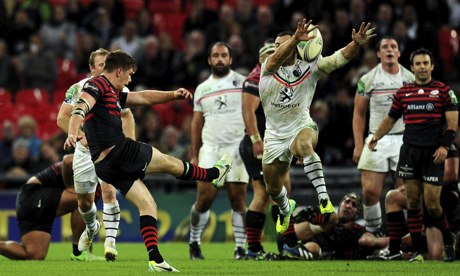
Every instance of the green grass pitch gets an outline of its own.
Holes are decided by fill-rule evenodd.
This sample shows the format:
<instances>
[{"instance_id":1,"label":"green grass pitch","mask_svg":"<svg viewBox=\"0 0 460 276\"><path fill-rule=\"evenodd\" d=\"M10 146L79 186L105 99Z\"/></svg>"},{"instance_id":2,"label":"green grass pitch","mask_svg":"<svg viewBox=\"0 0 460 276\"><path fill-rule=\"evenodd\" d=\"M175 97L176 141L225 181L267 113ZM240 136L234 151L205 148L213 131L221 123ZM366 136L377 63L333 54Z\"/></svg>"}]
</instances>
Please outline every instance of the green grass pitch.
<instances>
[{"instance_id":1,"label":"green grass pitch","mask_svg":"<svg viewBox=\"0 0 460 276\"><path fill-rule=\"evenodd\" d=\"M436 275L440 276L449 275L460 275L460 260L453 263L445 263L438 261L426 261L422 263L410 263L406 261L381 262L361 261L288 261L259 262L250 260L242 261L233 260L233 243L206 243L202 245L202 251L207 260L201 261L189 261L188 243L161 243L160 250L166 260L183 274L190 275L264 275L269 276L274 275L278 276L317 275L367 275L371 276L380 275L392 276L397 275ZM148 266L146 249L142 243L121 243L117 244L119 255L116 262L80 262L70 261L71 243L51 243L46 261L12 261L0 256L0 275L67 275L140 275L148 272ZM103 243L95 243L93 252L97 255L103 255ZM264 243L266 250L275 251L275 243Z\"/></svg>"}]
</instances>

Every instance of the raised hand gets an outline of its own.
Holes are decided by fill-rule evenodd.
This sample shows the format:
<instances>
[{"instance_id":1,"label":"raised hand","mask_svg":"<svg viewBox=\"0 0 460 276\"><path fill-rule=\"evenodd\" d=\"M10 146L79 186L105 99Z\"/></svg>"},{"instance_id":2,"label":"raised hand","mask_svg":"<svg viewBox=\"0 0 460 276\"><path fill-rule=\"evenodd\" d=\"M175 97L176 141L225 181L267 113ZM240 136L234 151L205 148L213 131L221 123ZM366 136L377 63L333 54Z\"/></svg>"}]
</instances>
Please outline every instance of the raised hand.
<instances>
[{"instance_id":1,"label":"raised hand","mask_svg":"<svg viewBox=\"0 0 460 276\"><path fill-rule=\"evenodd\" d=\"M192 99L193 97L192 93L187 90L188 89L182 88L180 88L175 91L174 92L174 97L177 99Z\"/></svg>"},{"instance_id":2,"label":"raised hand","mask_svg":"<svg viewBox=\"0 0 460 276\"><path fill-rule=\"evenodd\" d=\"M298 22L297 24L297 28L295 33L294 36L298 41L307 41L316 37L316 36L310 34L312 31L318 28L318 25L312 25L312 20L309 20L307 23L306 19L303 19L302 22Z\"/></svg>"},{"instance_id":3,"label":"raised hand","mask_svg":"<svg viewBox=\"0 0 460 276\"><path fill-rule=\"evenodd\" d=\"M362 22L358 31L357 33L353 27L352 34L352 40L360 46L365 44L372 38L378 35L373 32L375 32L375 28L371 28L371 23L364 24L366 23Z\"/></svg>"}]
</instances>

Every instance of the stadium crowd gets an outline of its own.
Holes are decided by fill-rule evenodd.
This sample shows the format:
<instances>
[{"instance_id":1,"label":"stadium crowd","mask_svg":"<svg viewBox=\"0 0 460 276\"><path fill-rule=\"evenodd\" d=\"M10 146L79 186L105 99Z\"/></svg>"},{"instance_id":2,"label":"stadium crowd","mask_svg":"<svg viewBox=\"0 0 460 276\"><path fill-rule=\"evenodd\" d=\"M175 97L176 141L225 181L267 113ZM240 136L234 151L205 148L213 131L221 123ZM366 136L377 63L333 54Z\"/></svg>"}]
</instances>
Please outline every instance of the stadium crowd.
<instances>
[{"instance_id":1,"label":"stadium crowd","mask_svg":"<svg viewBox=\"0 0 460 276\"><path fill-rule=\"evenodd\" d=\"M131 1L114 0L92 1L61 0L39 1L25 0L21 1L2 1L0 8L0 85L1 109L0 172L19 176L32 174L59 160L63 154L61 147L64 138L55 124L57 109L64 97L64 92L72 83L86 76L88 58L91 52L101 47L109 49L121 49L134 56L139 65L129 89L143 88L168 89L183 87L192 90L211 73L206 61L207 49L216 40L228 42L234 52L232 68L246 76L257 62L258 47L267 38L273 38L282 30L294 30L297 21L305 17L319 25L324 41L323 56L330 55L332 50L342 47L349 41L349 32L352 27L357 28L362 21L370 21L376 26L378 36L393 35L400 45L401 54L400 63L408 68L410 53L421 45L434 53L437 66L433 77L444 81L454 88L458 86L458 69L453 65L459 63L458 47L460 20L457 12L460 8L459 1L416 1L406 0L372 1L366 0L338 1L314 1L310 2L269 0L233 1L216 0L168 1L145 0ZM316 149L326 165L352 165L353 141L352 127L353 99L356 83L360 76L378 63L373 42L345 67L320 80L312 107L312 115L320 127L320 141ZM191 102L180 101L149 108L134 108L133 112L137 122L137 139L154 145L165 152L186 159L190 158L190 128L192 109ZM35 102L26 101L23 97L36 98Z\"/></svg>"}]
</instances>

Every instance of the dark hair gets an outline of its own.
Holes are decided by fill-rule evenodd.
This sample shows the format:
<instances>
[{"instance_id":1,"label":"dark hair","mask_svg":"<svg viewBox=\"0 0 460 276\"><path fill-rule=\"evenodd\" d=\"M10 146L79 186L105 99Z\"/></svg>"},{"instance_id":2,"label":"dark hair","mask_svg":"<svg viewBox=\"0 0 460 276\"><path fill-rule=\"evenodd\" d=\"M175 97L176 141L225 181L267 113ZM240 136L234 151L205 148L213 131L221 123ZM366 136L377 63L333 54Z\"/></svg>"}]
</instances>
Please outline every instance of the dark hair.
<instances>
[{"instance_id":1,"label":"dark hair","mask_svg":"<svg viewBox=\"0 0 460 276\"><path fill-rule=\"evenodd\" d=\"M376 49L379 50L380 50L380 47L383 40L388 39L396 41L397 46L398 44L398 50L400 47L399 43L394 36L390 35L386 35L384 36L378 40L377 44L376 45Z\"/></svg>"},{"instance_id":2,"label":"dark hair","mask_svg":"<svg viewBox=\"0 0 460 276\"><path fill-rule=\"evenodd\" d=\"M110 52L107 56L105 63L104 71L106 71L110 73L117 69L117 68L121 68L124 70L134 69L135 72L137 69L137 65L135 59L128 54L120 50L115 50Z\"/></svg>"},{"instance_id":3,"label":"dark hair","mask_svg":"<svg viewBox=\"0 0 460 276\"><path fill-rule=\"evenodd\" d=\"M423 48L419 48L411 53L410 58L410 62L412 66L413 64L413 60L416 55L427 55L431 58L430 59L432 65L434 62L434 58L432 52L427 49Z\"/></svg>"},{"instance_id":4,"label":"dark hair","mask_svg":"<svg viewBox=\"0 0 460 276\"><path fill-rule=\"evenodd\" d=\"M276 36L279 37L287 35L293 36L295 34L291 31L283 31L281 32Z\"/></svg>"},{"instance_id":5,"label":"dark hair","mask_svg":"<svg viewBox=\"0 0 460 276\"><path fill-rule=\"evenodd\" d=\"M217 42L216 42L209 47L208 52L208 57L212 56L211 55L212 49L216 46L225 46L228 50L230 58L232 58L233 51L231 47L228 43L219 41Z\"/></svg>"},{"instance_id":6,"label":"dark hair","mask_svg":"<svg viewBox=\"0 0 460 276\"><path fill-rule=\"evenodd\" d=\"M356 201L357 205L357 212L354 218L357 219L363 210L363 205L361 196L360 196L354 192L350 192L343 196L340 202L339 207L339 209L342 203L343 202L348 199L352 199Z\"/></svg>"}]
</instances>

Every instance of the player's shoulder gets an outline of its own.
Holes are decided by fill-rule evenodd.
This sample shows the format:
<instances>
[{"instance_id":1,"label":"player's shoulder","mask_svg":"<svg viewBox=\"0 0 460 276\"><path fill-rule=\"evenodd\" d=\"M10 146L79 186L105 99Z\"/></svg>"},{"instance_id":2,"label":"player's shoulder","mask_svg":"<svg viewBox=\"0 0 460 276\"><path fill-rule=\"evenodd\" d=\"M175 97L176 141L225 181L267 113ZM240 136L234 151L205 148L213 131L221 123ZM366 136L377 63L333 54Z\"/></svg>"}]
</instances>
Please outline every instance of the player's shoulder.
<instances>
[{"instance_id":1,"label":"player's shoulder","mask_svg":"<svg viewBox=\"0 0 460 276\"><path fill-rule=\"evenodd\" d=\"M408 69L401 65L399 65L403 76L403 81L415 81L415 75Z\"/></svg>"}]
</instances>

